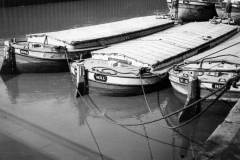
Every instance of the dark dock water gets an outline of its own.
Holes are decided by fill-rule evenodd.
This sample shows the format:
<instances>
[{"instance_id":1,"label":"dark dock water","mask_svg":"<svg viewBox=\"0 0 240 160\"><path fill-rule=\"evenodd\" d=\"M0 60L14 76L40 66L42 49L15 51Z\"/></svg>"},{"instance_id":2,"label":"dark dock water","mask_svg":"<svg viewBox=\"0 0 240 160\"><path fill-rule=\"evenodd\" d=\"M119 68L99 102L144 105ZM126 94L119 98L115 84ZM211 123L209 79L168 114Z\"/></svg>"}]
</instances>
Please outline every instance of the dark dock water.
<instances>
[{"instance_id":1,"label":"dark dock water","mask_svg":"<svg viewBox=\"0 0 240 160\"><path fill-rule=\"evenodd\" d=\"M224 103L219 102L218 108L214 108L208 112L201 118L191 124L176 131L166 128L170 124L177 125L177 116L173 116L166 121L162 121L142 126L130 127L129 130L106 119L103 115L108 115L117 122L122 123L139 123L154 120L162 117L162 113L166 114L178 109L183 105L185 99L174 93L171 87L164 84L167 87L159 91L147 94L147 98L150 108L148 108L142 95L131 97L107 97L91 94L82 98L76 99L73 94L74 87L69 73L55 73L53 74L23 74L11 76L1 76L0 81L0 134L14 140L8 143L10 147L2 149L0 147L0 159L11 159L15 156L19 159L35 159L45 159L45 155L51 159L101 159L99 152L103 154L105 159L124 159L128 160L137 159L141 160L161 159L172 160L179 159L180 155L185 155L189 160L194 156L194 152L224 118L226 112L231 108ZM108 22L138 16L149 15L158 10L162 12L167 12L166 3L158 0L105 0L101 1L93 0L78 1L26 6L4 8L0 8L0 39L23 35L30 33L53 31L62 29ZM27 151L31 152L24 157L17 156L20 152L27 153ZM7 144L0 141L0 145ZM19 144L24 144L24 148Z\"/></svg>"}]
</instances>

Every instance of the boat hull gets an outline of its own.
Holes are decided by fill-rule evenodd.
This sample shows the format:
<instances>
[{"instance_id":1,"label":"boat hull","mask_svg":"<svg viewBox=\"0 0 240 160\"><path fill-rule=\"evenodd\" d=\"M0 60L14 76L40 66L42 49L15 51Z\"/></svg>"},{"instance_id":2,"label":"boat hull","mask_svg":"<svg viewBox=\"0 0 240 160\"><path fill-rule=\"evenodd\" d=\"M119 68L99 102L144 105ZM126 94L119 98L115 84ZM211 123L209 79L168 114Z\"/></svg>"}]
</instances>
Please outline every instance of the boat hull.
<instances>
[{"instance_id":1,"label":"boat hull","mask_svg":"<svg viewBox=\"0 0 240 160\"><path fill-rule=\"evenodd\" d=\"M196 21L207 21L215 16L217 16L217 11L216 13L215 5L212 3L204 3L191 2L187 3L179 3L178 12L178 18L185 22ZM172 7L170 11L173 16L175 13L175 9L173 8Z\"/></svg>"},{"instance_id":2,"label":"boat hull","mask_svg":"<svg viewBox=\"0 0 240 160\"><path fill-rule=\"evenodd\" d=\"M18 73L48 73L61 72L65 72L69 71L69 69L68 64L66 59L60 60L56 60L44 59L27 56L17 54L15 55L16 59L16 69Z\"/></svg>"},{"instance_id":3,"label":"boat hull","mask_svg":"<svg viewBox=\"0 0 240 160\"><path fill-rule=\"evenodd\" d=\"M142 94L151 92L160 88L166 86L167 78L167 73L161 74L143 73L140 77L139 73L139 67L134 66L126 64L121 64L118 66L114 66L117 64L115 63L112 65L110 61L103 60L97 59L87 59L82 62L75 62L71 63L71 72L74 77L75 83L78 87L78 80L83 79L82 69L81 65L85 67L83 68L87 71L85 75L85 83L87 84L89 92L94 94L98 94L112 96L130 96Z\"/></svg>"},{"instance_id":4,"label":"boat hull","mask_svg":"<svg viewBox=\"0 0 240 160\"><path fill-rule=\"evenodd\" d=\"M6 44L5 49L0 50L3 54L14 54L14 59L12 63L16 63L16 69L15 69L17 73L45 73L60 72L64 72L69 71L69 69L68 62L75 59L79 59L81 56L82 58L86 55L85 53L77 52L68 52L63 48L59 48L56 46L45 45L36 43L29 43L25 41L20 41L22 42L14 42L9 45L13 48L12 52L14 53L9 53L11 52L8 46ZM34 45L38 45L35 48Z\"/></svg>"},{"instance_id":5,"label":"boat hull","mask_svg":"<svg viewBox=\"0 0 240 160\"><path fill-rule=\"evenodd\" d=\"M170 73L169 78L170 82L172 86L177 92L182 94L183 95L187 96L188 92L188 86L189 80L183 77L178 77L171 74ZM232 87L231 86L230 90L226 91L220 98L219 100L222 100L232 102L237 102L240 97L240 90ZM214 91L218 89L216 88L214 88L212 83L206 82L200 82L200 97L202 98L208 95ZM216 99L216 95L213 95L207 98L209 100L214 100ZM219 86L221 86L223 85L219 83ZM187 81L183 81L184 78Z\"/></svg>"},{"instance_id":6,"label":"boat hull","mask_svg":"<svg viewBox=\"0 0 240 160\"><path fill-rule=\"evenodd\" d=\"M94 79L92 79L91 74L89 72L90 76L88 77L89 81L88 80L89 89L90 93L99 94L107 96L132 96L136 95L145 94L142 92L149 93L157 90L160 88L164 88L168 83L166 74L164 75L160 75L157 77L151 77L142 79L143 86L142 84L141 86L141 82L140 78L132 78L110 77L108 76L109 79L114 78L116 82L111 82L111 80L106 82L102 82L98 80ZM127 82L125 83L120 83L122 82ZM97 73L92 73L92 74L96 74ZM125 84L128 83L130 84Z\"/></svg>"}]
</instances>

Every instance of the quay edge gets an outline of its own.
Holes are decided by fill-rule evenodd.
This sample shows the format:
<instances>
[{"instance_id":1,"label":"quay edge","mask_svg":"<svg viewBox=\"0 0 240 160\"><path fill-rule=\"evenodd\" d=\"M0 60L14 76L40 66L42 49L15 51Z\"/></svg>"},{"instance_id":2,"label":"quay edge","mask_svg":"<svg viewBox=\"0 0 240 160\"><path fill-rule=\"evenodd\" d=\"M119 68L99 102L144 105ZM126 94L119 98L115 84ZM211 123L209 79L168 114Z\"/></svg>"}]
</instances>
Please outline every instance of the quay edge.
<instances>
[{"instance_id":1,"label":"quay edge","mask_svg":"<svg viewBox=\"0 0 240 160\"><path fill-rule=\"evenodd\" d=\"M240 156L240 144L239 146L240 140L240 98L237 103L235 105L231 110L228 115L225 119L216 129L205 142L204 149L200 151L197 157L197 160L211 160L209 159L220 160L225 159L238 160Z\"/></svg>"}]
</instances>

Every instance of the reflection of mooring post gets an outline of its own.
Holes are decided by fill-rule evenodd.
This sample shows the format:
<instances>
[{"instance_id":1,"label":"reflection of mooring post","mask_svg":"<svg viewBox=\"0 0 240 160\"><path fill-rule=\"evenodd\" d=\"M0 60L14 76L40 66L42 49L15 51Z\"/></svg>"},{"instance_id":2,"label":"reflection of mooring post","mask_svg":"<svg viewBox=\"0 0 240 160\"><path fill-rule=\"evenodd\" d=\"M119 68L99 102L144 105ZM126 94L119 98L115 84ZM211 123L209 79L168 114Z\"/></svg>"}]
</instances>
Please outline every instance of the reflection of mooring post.
<instances>
[{"instance_id":1,"label":"reflection of mooring post","mask_svg":"<svg viewBox=\"0 0 240 160\"><path fill-rule=\"evenodd\" d=\"M5 41L4 44L5 45L4 49L3 58L2 57L0 64L1 62L0 71L1 73L10 74L16 73L16 61L14 48L12 47L10 42L9 41Z\"/></svg>"},{"instance_id":2,"label":"reflection of mooring post","mask_svg":"<svg viewBox=\"0 0 240 160\"><path fill-rule=\"evenodd\" d=\"M190 82L188 86L188 94L187 99L185 103L184 108L190 104L200 99L200 83L197 77L198 76L194 76L193 80L191 81ZM199 103L194 106L181 112L179 115L179 121L180 123L188 120L200 112L201 108L201 107L200 103Z\"/></svg>"},{"instance_id":3,"label":"reflection of mooring post","mask_svg":"<svg viewBox=\"0 0 240 160\"><path fill-rule=\"evenodd\" d=\"M88 94L89 89L88 88L88 72L83 65L77 65L76 81L76 87L77 87L75 96L78 97L82 95Z\"/></svg>"}]
</instances>

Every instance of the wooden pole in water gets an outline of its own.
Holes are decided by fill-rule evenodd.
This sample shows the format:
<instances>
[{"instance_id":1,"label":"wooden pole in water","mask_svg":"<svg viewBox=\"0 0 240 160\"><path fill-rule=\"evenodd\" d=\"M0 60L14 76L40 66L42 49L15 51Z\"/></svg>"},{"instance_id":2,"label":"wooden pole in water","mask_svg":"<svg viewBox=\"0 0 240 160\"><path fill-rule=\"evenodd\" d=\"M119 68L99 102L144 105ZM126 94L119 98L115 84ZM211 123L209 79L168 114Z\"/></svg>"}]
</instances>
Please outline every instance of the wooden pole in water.
<instances>
[{"instance_id":1,"label":"wooden pole in water","mask_svg":"<svg viewBox=\"0 0 240 160\"><path fill-rule=\"evenodd\" d=\"M200 84L198 79L195 75L192 81L190 81L188 88L188 92L187 99L185 103L184 108L190 104L200 99ZM179 119L178 119L180 123L188 120L200 112L201 108L201 106L202 105L198 104L196 106L185 110L179 114Z\"/></svg>"},{"instance_id":2,"label":"wooden pole in water","mask_svg":"<svg viewBox=\"0 0 240 160\"><path fill-rule=\"evenodd\" d=\"M88 89L88 72L83 65L77 65L76 83L76 97L78 97L82 95L88 94L89 90Z\"/></svg>"}]
</instances>

